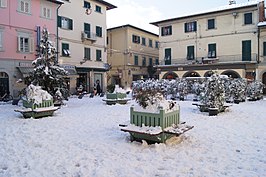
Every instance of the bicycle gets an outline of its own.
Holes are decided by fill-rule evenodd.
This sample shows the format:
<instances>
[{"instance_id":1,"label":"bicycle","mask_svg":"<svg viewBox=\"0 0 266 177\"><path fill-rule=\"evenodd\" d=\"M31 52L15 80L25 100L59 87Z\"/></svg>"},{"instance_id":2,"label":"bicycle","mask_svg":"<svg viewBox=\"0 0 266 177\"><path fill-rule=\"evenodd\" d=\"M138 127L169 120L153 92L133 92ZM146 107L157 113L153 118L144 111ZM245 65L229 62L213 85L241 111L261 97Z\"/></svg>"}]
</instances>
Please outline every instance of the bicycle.
<instances>
[{"instance_id":1,"label":"bicycle","mask_svg":"<svg viewBox=\"0 0 266 177\"><path fill-rule=\"evenodd\" d=\"M7 93L6 93L2 96L0 96L0 101L6 102L11 101L13 100L13 96Z\"/></svg>"}]
</instances>

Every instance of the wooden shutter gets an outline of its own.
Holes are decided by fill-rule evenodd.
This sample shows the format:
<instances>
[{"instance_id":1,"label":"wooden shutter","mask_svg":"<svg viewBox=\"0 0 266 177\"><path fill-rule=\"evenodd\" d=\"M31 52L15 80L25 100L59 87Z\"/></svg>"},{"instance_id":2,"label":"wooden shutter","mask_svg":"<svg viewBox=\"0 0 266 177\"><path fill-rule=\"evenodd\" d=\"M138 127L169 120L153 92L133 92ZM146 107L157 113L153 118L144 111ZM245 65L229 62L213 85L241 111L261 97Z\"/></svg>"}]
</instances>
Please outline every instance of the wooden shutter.
<instances>
[{"instance_id":1,"label":"wooden shutter","mask_svg":"<svg viewBox=\"0 0 266 177\"><path fill-rule=\"evenodd\" d=\"M263 42L263 56L266 56L266 42Z\"/></svg>"},{"instance_id":2,"label":"wooden shutter","mask_svg":"<svg viewBox=\"0 0 266 177\"><path fill-rule=\"evenodd\" d=\"M187 23L185 23L184 26L184 31L187 32L188 32L187 27Z\"/></svg>"},{"instance_id":3,"label":"wooden shutter","mask_svg":"<svg viewBox=\"0 0 266 177\"><path fill-rule=\"evenodd\" d=\"M20 36L18 36L17 39L17 51L20 52L21 52L20 47L21 47L20 44Z\"/></svg>"},{"instance_id":4,"label":"wooden shutter","mask_svg":"<svg viewBox=\"0 0 266 177\"><path fill-rule=\"evenodd\" d=\"M197 22L195 21L194 23L193 21L194 31L197 31Z\"/></svg>"},{"instance_id":5,"label":"wooden shutter","mask_svg":"<svg viewBox=\"0 0 266 177\"><path fill-rule=\"evenodd\" d=\"M35 38L31 37L29 39L29 49L31 53L34 52L34 39Z\"/></svg>"},{"instance_id":6,"label":"wooden shutter","mask_svg":"<svg viewBox=\"0 0 266 177\"><path fill-rule=\"evenodd\" d=\"M68 19L69 21L69 29L72 30L73 30L73 20L72 19Z\"/></svg>"},{"instance_id":7,"label":"wooden shutter","mask_svg":"<svg viewBox=\"0 0 266 177\"><path fill-rule=\"evenodd\" d=\"M57 16L57 23L58 27L62 27L61 22L61 18L62 20L61 16Z\"/></svg>"}]
</instances>

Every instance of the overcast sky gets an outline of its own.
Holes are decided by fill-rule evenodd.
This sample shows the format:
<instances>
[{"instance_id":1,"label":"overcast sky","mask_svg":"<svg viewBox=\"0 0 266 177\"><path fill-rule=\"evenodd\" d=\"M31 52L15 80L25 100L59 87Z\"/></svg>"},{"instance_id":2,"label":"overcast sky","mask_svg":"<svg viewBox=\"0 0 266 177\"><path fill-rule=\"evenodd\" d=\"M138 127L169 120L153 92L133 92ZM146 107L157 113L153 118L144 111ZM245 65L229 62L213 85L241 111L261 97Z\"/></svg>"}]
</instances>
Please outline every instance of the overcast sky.
<instances>
[{"instance_id":1,"label":"overcast sky","mask_svg":"<svg viewBox=\"0 0 266 177\"><path fill-rule=\"evenodd\" d=\"M159 32L158 28L148 23L152 22L159 21L184 15L185 14L190 14L211 9L221 6L228 5L230 0L105 0L108 2L118 7L118 8L107 11L107 27L109 28L123 25L130 24L134 26L139 27L148 31L158 34ZM248 2L248 0L236 0L236 4Z\"/></svg>"}]
</instances>

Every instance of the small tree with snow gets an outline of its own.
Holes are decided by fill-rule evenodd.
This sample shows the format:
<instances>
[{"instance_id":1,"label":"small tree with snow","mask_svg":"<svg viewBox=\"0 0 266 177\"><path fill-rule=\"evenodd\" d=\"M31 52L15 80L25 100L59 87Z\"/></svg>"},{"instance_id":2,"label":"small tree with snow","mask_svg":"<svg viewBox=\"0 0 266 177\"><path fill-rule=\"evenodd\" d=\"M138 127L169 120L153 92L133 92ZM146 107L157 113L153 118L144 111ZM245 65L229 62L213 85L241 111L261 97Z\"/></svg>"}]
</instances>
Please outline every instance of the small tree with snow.
<instances>
[{"instance_id":1,"label":"small tree with snow","mask_svg":"<svg viewBox=\"0 0 266 177\"><path fill-rule=\"evenodd\" d=\"M34 67L34 71L27 77L25 79L25 84L29 86L30 85L32 84L36 86L40 86L43 90L45 90L50 94L51 94L54 99L54 101L62 100L63 99L67 99L69 92L65 81L63 77L67 75L67 73L64 69L59 66L56 57L56 50L55 48L49 40L49 33L48 31L45 27L42 31L42 37L38 51L38 56L32 63Z\"/></svg>"},{"instance_id":2,"label":"small tree with snow","mask_svg":"<svg viewBox=\"0 0 266 177\"><path fill-rule=\"evenodd\" d=\"M219 75L215 73L208 79L206 85L206 89L202 98L201 102L209 108L217 108L218 110L218 112L220 112L224 110L224 100L225 102L224 94L225 96L223 80Z\"/></svg>"}]
</instances>

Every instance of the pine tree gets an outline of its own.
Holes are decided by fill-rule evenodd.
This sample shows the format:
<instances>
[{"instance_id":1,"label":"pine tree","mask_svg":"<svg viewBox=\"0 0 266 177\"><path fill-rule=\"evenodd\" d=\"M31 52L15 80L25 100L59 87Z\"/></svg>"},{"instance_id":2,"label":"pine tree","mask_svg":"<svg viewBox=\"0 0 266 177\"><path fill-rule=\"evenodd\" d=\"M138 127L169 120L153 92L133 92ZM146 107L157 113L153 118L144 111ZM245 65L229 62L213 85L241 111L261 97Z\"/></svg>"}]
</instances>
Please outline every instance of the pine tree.
<instances>
[{"instance_id":1,"label":"pine tree","mask_svg":"<svg viewBox=\"0 0 266 177\"><path fill-rule=\"evenodd\" d=\"M35 85L36 86L41 86L42 89L47 91L47 92L53 96L55 102L56 101L64 99L67 99L69 92L65 81L64 78L67 74L67 73L64 69L59 66L56 57L56 49L49 40L49 33L48 31L45 27L42 31L42 36L38 50L38 56L32 63L34 67L34 70L25 79L25 84L29 86L31 84Z\"/></svg>"}]
</instances>

